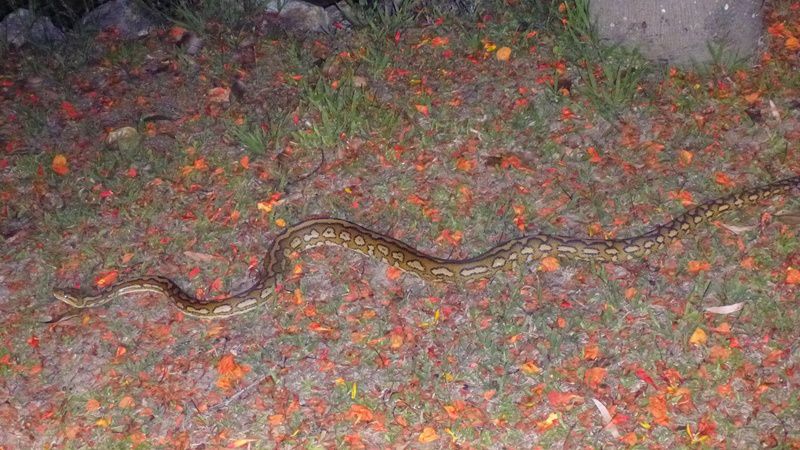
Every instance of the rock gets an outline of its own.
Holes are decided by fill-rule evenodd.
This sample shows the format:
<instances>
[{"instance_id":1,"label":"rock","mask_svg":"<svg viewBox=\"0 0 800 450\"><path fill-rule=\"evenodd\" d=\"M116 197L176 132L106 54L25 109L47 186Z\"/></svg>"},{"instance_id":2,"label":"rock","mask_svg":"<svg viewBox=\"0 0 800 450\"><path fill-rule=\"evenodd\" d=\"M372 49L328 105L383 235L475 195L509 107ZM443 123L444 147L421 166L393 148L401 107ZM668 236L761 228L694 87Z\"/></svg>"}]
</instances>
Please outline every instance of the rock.
<instances>
[{"instance_id":1,"label":"rock","mask_svg":"<svg viewBox=\"0 0 800 450\"><path fill-rule=\"evenodd\" d=\"M277 11L283 25L289 30L308 32L323 32L329 30L331 25L331 21L325 9L325 8L301 1L291 0L286 3L278 10L276 2L271 2L266 9L269 11Z\"/></svg>"},{"instance_id":2,"label":"rock","mask_svg":"<svg viewBox=\"0 0 800 450\"><path fill-rule=\"evenodd\" d=\"M123 151L129 151L138 147L141 142L141 136L135 128L129 126L125 126L114 130L110 132L105 142L111 147Z\"/></svg>"},{"instance_id":3,"label":"rock","mask_svg":"<svg viewBox=\"0 0 800 450\"><path fill-rule=\"evenodd\" d=\"M731 57L746 59L756 54L762 32L762 0L695 0L688 2L677 0L634 2L627 0L593 0L589 5L592 18L596 23L600 37L614 43L638 48L642 55L653 61L661 61L680 66L689 66L713 62L714 57L709 50L711 46L728 52Z\"/></svg>"},{"instance_id":4,"label":"rock","mask_svg":"<svg viewBox=\"0 0 800 450\"><path fill-rule=\"evenodd\" d=\"M57 41L63 41L65 37L64 33L54 25L48 17L37 17L31 11L21 8L6 16L0 24L0 40L4 41L18 48L29 42L37 44L44 44Z\"/></svg>"},{"instance_id":5,"label":"rock","mask_svg":"<svg viewBox=\"0 0 800 450\"><path fill-rule=\"evenodd\" d=\"M110 28L115 28L123 39L132 39L147 35L160 21L157 16L142 7L135 0L112 0L89 12L79 21L82 26L90 30L104 30Z\"/></svg>"}]
</instances>

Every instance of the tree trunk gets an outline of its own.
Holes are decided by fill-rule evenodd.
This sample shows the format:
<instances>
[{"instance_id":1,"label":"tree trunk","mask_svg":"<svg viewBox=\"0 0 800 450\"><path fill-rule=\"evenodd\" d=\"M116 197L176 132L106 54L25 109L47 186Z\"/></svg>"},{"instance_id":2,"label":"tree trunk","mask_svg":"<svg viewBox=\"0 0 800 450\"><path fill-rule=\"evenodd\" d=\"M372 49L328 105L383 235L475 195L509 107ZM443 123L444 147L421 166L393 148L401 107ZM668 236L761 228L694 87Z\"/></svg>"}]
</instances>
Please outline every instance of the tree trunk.
<instances>
[{"instance_id":1,"label":"tree trunk","mask_svg":"<svg viewBox=\"0 0 800 450\"><path fill-rule=\"evenodd\" d=\"M703 65L717 58L751 59L756 53L761 42L763 0L590 0L590 13L601 39L638 48L643 56L651 60L678 66L687 66L693 64Z\"/></svg>"}]
</instances>

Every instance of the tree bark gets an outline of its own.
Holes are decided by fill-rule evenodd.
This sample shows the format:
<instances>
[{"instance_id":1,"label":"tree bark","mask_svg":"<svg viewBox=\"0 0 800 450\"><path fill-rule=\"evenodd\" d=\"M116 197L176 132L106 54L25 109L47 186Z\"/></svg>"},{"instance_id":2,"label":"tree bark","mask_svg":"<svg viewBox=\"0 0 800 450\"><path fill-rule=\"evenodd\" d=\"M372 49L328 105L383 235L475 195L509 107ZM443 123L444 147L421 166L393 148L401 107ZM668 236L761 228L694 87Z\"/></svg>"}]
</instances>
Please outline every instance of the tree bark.
<instances>
[{"instance_id":1,"label":"tree bark","mask_svg":"<svg viewBox=\"0 0 800 450\"><path fill-rule=\"evenodd\" d=\"M599 37L612 43L638 48L642 55L651 60L678 66L702 65L712 61L711 49L716 52L722 50L726 58L752 59L760 47L763 30L762 14L763 0L590 0L590 16L596 23Z\"/></svg>"}]
</instances>

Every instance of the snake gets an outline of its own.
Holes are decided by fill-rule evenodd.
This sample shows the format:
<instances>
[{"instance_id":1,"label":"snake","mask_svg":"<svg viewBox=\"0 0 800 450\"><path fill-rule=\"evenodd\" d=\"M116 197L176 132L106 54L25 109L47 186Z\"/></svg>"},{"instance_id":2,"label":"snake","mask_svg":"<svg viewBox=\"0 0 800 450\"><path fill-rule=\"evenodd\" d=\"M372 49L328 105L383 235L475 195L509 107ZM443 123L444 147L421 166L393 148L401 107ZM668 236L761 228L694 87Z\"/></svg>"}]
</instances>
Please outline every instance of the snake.
<instances>
[{"instance_id":1,"label":"snake","mask_svg":"<svg viewBox=\"0 0 800 450\"><path fill-rule=\"evenodd\" d=\"M446 259L427 254L402 241L347 220L328 217L307 219L288 227L274 239L268 250L263 270L255 283L245 291L220 299L199 299L189 294L171 279L161 276L145 276L117 283L98 293L89 294L73 289L54 289L53 294L56 298L76 308L88 308L103 305L116 298L134 293L153 292L165 295L185 314L205 318L221 318L245 313L275 300L279 292L279 280L286 271L289 261L302 251L325 245L340 247L360 253L428 281L439 283L453 283L492 277L498 272L512 269L522 264L530 265L548 256L567 259L607 262L618 262L644 257L689 234L699 226L727 212L739 209L800 187L800 176L794 176L709 201L692 207L676 217L641 234L626 238L604 239L589 239L546 234L531 234L507 240L476 256L465 259Z\"/></svg>"}]
</instances>

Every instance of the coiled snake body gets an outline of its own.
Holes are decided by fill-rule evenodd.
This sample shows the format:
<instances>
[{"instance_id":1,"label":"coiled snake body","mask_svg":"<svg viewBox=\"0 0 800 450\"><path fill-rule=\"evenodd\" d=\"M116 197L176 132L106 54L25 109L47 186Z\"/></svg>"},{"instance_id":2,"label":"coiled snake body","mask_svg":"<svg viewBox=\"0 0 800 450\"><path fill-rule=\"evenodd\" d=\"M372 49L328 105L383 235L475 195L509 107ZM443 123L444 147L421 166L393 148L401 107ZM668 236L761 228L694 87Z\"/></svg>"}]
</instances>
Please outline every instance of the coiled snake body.
<instances>
[{"instance_id":1,"label":"coiled snake body","mask_svg":"<svg viewBox=\"0 0 800 450\"><path fill-rule=\"evenodd\" d=\"M448 260L425 254L400 241L345 220L330 218L309 219L289 227L273 241L267 255L264 272L254 285L241 293L219 300L200 300L188 294L170 279L158 276L137 278L115 284L97 295L85 295L70 289L54 289L54 297L74 307L85 308L102 305L117 297L138 292L153 292L165 294L183 312L190 315L209 318L225 317L244 313L271 301L276 294L278 277L285 273L287 259L294 253L323 245L339 246L361 253L427 280L446 283L488 277L522 263L529 264L546 256L583 260L606 261L620 261L646 256L688 233L699 225L721 214L800 187L800 176L796 176L697 205L672 220L637 236L619 239L583 239L543 234L534 234L508 240L475 257L461 260Z\"/></svg>"}]
</instances>

